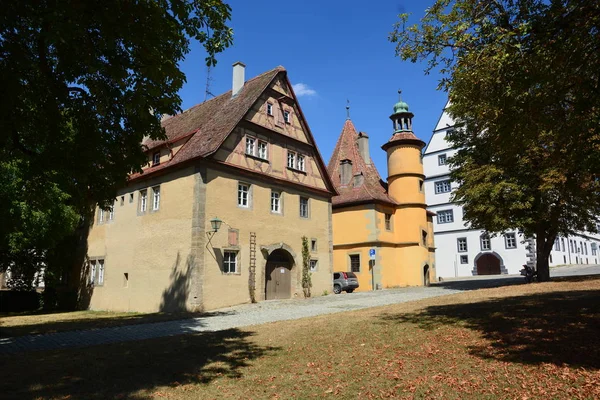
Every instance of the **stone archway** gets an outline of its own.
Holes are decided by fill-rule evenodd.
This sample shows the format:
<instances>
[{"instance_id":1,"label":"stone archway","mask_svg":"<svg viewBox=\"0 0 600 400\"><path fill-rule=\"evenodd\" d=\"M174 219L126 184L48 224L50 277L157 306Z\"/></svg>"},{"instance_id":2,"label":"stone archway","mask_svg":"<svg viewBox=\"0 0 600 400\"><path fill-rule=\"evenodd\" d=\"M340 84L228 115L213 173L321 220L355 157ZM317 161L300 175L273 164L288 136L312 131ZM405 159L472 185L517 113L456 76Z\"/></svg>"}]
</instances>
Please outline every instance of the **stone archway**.
<instances>
[{"instance_id":1,"label":"stone archway","mask_svg":"<svg viewBox=\"0 0 600 400\"><path fill-rule=\"evenodd\" d=\"M289 299L292 295L292 273L294 265L294 258L292 253L283 247L271 250L268 254L265 270L265 300L280 299Z\"/></svg>"},{"instance_id":2,"label":"stone archway","mask_svg":"<svg viewBox=\"0 0 600 400\"><path fill-rule=\"evenodd\" d=\"M484 253L480 253L475 257L474 264L473 275L498 275L507 273L502 259L498 253L494 252L486 252Z\"/></svg>"}]
</instances>

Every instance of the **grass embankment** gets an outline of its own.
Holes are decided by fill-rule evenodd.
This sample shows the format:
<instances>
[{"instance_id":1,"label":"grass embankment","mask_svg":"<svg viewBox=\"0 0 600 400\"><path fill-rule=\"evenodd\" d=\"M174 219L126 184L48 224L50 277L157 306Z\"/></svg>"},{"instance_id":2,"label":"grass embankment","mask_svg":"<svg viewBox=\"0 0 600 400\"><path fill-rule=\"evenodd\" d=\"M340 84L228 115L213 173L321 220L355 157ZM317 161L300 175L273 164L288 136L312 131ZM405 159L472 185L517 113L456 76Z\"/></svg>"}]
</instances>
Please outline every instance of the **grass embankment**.
<instances>
[{"instance_id":1,"label":"grass embankment","mask_svg":"<svg viewBox=\"0 0 600 400\"><path fill-rule=\"evenodd\" d=\"M263 325L241 330L174 337L73 350L31 353L0 357L0 397L27 399L49 398L196 399L351 398L530 399L549 399L600 398L600 279L579 279L578 280L487 289L379 308Z\"/></svg>"}]
</instances>

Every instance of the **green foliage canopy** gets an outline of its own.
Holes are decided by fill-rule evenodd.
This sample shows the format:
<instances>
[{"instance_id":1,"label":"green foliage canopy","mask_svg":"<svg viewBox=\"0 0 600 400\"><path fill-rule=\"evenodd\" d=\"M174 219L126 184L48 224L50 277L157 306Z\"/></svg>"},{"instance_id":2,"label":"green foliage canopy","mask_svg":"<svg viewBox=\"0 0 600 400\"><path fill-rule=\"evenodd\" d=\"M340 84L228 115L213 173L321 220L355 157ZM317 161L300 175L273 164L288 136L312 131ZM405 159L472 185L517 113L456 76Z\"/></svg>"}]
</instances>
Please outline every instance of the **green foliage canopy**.
<instances>
[{"instance_id":1,"label":"green foliage canopy","mask_svg":"<svg viewBox=\"0 0 600 400\"><path fill-rule=\"evenodd\" d=\"M200 41L207 52L206 65L215 65L217 54L232 44L232 31L226 24L230 17L231 8L220 0L152 0L140 1L112 0L82 2L49 0L40 2L16 1L4 4L0 19L0 80L3 90L0 124L0 262L0 271L18 261L21 265L26 254L36 254L37 259L72 231L97 204L106 209L112 205L117 189L125 185L128 176L148 162L141 145L144 135L156 139L164 136L160 123L161 115L179 112L181 100L177 93L185 81L185 74L178 68L193 41Z\"/></svg>"},{"instance_id":2,"label":"green foliage canopy","mask_svg":"<svg viewBox=\"0 0 600 400\"><path fill-rule=\"evenodd\" d=\"M538 272L547 280L549 255L556 236L583 230L596 231L595 223L600 212L600 2L593 0L437 0L418 25L406 26L408 15L402 15L389 39L397 45L397 54L404 60L428 62L426 72L438 68L442 76L440 88L449 92L449 113L459 124L447 139L459 150L451 160L452 178L462 186L454 192L454 199L464 205L465 218L473 227L495 232L518 228L526 235L536 235Z\"/></svg>"}]
</instances>

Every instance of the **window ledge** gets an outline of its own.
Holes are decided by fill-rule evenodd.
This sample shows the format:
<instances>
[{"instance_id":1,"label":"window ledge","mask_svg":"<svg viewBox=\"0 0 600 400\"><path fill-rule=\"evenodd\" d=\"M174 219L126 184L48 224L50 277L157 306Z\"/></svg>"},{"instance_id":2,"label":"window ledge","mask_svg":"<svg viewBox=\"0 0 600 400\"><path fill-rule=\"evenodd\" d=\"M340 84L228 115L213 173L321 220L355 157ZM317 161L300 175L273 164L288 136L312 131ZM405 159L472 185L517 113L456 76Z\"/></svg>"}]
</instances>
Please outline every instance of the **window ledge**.
<instances>
[{"instance_id":1,"label":"window ledge","mask_svg":"<svg viewBox=\"0 0 600 400\"><path fill-rule=\"evenodd\" d=\"M287 166L287 169L292 171L298 173L302 174L307 175L306 171L301 170Z\"/></svg>"},{"instance_id":2,"label":"window ledge","mask_svg":"<svg viewBox=\"0 0 600 400\"><path fill-rule=\"evenodd\" d=\"M262 162L269 163L271 162L267 159L262 158L258 156L255 156L251 154L247 153L245 153L246 157L254 159Z\"/></svg>"}]
</instances>

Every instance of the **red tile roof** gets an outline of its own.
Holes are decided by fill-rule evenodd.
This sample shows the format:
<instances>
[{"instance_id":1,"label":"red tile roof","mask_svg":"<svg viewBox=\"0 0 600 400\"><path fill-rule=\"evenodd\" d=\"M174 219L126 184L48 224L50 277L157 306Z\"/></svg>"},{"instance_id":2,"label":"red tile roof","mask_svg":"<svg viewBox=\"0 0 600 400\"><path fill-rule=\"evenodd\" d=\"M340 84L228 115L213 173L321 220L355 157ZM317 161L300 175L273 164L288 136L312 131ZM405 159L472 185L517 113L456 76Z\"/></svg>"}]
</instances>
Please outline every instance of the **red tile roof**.
<instances>
[{"instance_id":1,"label":"red tile roof","mask_svg":"<svg viewBox=\"0 0 600 400\"><path fill-rule=\"evenodd\" d=\"M390 147L395 146L393 145L410 144L420 146L421 150L426 145L423 141L416 137L413 132L408 132L404 131L402 132L398 132L393 135L388 142L383 145L381 149L386 150Z\"/></svg>"},{"instance_id":2,"label":"red tile roof","mask_svg":"<svg viewBox=\"0 0 600 400\"><path fill-rule=\"evenodd\" d=\"M233 98L230 91L195 106L162 122L167 138L159 141L147 139L141 143L146 146L149 153L155 148L182 139L189 138L173 158L156 166L145 169L143 173L135 173L130 176L130 180L139 178L184 162L214 154L280 72L284 74L283 79L288 83L302 120L306 121L287 77L287 73L284 67L279 66L273 69L246 81L239 93ZM334 187L327 174L325 166L308 125L304 123L312 146L314 147L316 160L331 194L334 194Z\"/></svg>"},{"instance_id":3,"label":"red tile roof","mask_svg":"<svg viewBox=\"0 0 600 400\"><path fill-rule=\"evenodd\" d=\"M387 204L394 205L398 204L387 194L387 183L382 180L375 166L372 162L367 164L358 151L358 147L356 142L358 134L351 120L347 119L345 123L342 131L332 155L327 168L334 185L339 195L332 198L333 207L338 206L367 202L381 202ZM353 178L347 186L341 186L339 166L340 168L340 160L349 159L352 163L352 176L362 173L365 182L355 187Z\"/></svg>"}]
</instances>

